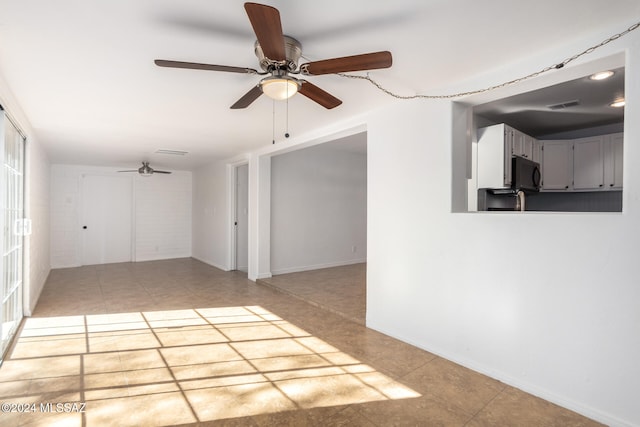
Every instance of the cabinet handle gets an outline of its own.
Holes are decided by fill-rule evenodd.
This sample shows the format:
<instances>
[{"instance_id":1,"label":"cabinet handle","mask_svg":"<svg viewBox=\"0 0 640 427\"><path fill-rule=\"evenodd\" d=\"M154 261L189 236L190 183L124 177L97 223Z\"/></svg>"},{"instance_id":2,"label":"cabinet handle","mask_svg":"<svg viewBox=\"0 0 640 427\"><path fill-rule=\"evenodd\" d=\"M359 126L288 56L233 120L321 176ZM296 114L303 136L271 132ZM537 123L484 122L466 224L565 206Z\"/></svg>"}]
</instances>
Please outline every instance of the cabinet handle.
<instances>
[{"instance_id":1,"label":"cabinet handle","mask_svg":"<svg viewBox=\"0 0 640 427\"><path fill-rule=\"evenodd\" d=\"M565 186L565 189L568 189L569 187L570 186Z\"/></svg>"},{"instance_id":2,"label":"cabinet handle","mask_svg":"<svg viewBox=\"0 0 640 427\"><path fill-rule=\"evenodd\" d=\"M612 183L608 186L612 187L615 185Z\"/></svg>"},{"instance_id":3,"label":"cabinet handle","mask_svg":"<svg viewBox=\"0 0 640 427\"><path fill-rule=\"evenodd\" d=\"M603 187L603 184L600 184L599 187Z\"/></svg>"}]
</instances>

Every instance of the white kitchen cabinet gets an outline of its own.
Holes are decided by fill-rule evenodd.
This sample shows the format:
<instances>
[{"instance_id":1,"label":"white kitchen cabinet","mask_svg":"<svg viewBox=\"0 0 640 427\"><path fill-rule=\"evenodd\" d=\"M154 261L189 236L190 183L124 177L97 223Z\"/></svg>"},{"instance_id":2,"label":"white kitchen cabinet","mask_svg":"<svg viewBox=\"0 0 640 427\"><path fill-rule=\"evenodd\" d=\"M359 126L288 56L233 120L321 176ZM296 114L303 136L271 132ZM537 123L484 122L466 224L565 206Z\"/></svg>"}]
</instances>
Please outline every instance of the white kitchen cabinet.
<instances>
[{"instance_id":1,"label":"white kitchen cabinet","mask_svg":"<svg viewBox=\"0 0 640 427\"><path fill-rule=\"evenodd\" d=\"M615 134L607 135L604 139L603 147L604 151L604 180L606 189L614 190L618 190L622 188L623 172L623 133L617 133Z\"/></svg>"},{"instance_id":2,"label":"white kitchen cabinet","mask_svg":"<svg viewBox=\"0 0 640 427\"><path fill-rule=\"evenodd\" d=\"M532 159L534 155L534 145L535 139L505 124L500 124L478 129L478 188L496 188L509 187L511 183L511 160L513 156L517 156Z\"/></svg>"},{"instance_id":3,"label":"white kitchen cabinet","mask_svg":"<svg viewBox=\"0 0 640 427\"><path fill-rule=\"evenodd\" d=\"M577 191L588 190L601 190L604 186L604 136L596 136L592 137L582 138L573 140L573 189Z\"/></svg>"},{"instance_id":4,"label":"white kitchen cabinet","mask_svg":"<svg viewBox=\"0 0 640 427\"><path fill-rule=\"evenodd\" d=\"M542 191L591 191L618 190L622 189L623 137L623 133L567 140L540 141L542 146Z\"/></svg>"},{"instance_id":5,"label":"white kitchen cabinet","mask_svg":"<svg viewBox=\"0 0 640 427\"><path fill-rule=\"evenodd\" d=\"M478 188L498 188L509 187L511 184L511 163L512 135L511 128L503 124L500 124L478 129L478 149L477 162Z\"/></svg>"},{"instance_id":6,"label":"white kitchen cabinet","mask_svg":"<svg viewBox=\"0 0 640 427\"><path fill-rule=\"evenodd\" d=\"M541 152L542 154L542 190L559 190L568 191L572 189L573 171L573 151L571 141L561 140L548 140L542 142Z\"/></svg>"},{"instance_id":7,"label":"white kitchen cabinet","mask_svg":"<svg viewBox=\"0 0 640 427\"><path fill-rule=\"evenodd\" d=\"M533 150L534 138L531 137L515 129L511 129L512 137L512 155L523 157L531 160L533 157Z\"/></svg>"}]
</instances>

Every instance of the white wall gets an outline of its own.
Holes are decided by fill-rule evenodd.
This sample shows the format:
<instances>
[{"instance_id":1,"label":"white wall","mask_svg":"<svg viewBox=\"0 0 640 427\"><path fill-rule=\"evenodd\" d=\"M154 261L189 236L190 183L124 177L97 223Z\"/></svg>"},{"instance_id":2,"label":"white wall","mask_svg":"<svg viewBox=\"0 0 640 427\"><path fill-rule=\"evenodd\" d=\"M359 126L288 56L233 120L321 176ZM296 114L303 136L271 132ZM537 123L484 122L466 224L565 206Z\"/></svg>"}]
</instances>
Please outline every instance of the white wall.
<instances>
[{"instance_id":1,"label":"white wall","mask_svg":"<svg viewBox=\"0 0 640 427\"><path fill-rule=\"evenodd\" d=\"M25 182L26 186L25 197L25 215L32 220L32 234L24 239L28 255L28 259L25 264L28 271L28 280L25 281L29 286L26 304L27 308L25 314L30 315L34 308L51 269L50 256L50 166L47 154L35 140L28 139L26 147L26 167Z\"/></svg>"},{"instance_id":2,"label":"white wall","mask_svg":"<svg viewBox=\"0 0 640 427\"><path fill-rule=\"evenodd\" d=\"M506 214L494 213L452 213L452 105L445 100L396 104L368 117L369 184L367 298L367 325L611 425L640 426L637 386L640 382L640 290L637 265L640 254L640 122L629 119L640 115L640 85L636 77L640 69L640 33L635 33L599 54L627 51L624 201L624 214L569 214L547 213ZM558 59L553 53L529 59L531 63L499 68L491 77L476 79L473 86L484 87ZM568 52L577 51L590 40L569 47Z\"/></svg>"},{"instance_id":3,"label":"white wall","mask_svg":"<svg viewBox=\"0 0 640 427\"><path fill-rule=\"evenodd\" d=\"M150 177L141 177L136 174L130 174L134 187L134 227L135 231L133 253L134 261L187 257L191 256L192 211L192 180L190 172L175 171L170 175L157 174ZM52 268L72 267L81 265L81 244L80 203L81 193L80 178L82 174L115 174L119 168L114 168L74 165L52 165L51 170L51 262Z\"/></svg>"},{"instance_id":4,"label":"white wall","mask_svg":"<svg viewBox=\"0 0 640 427\"><path fill-rule=\"evenodd\" d=\"M193 212L192 257L223 270L230 270L229 252L230 212L228 188L228 166L222 162L218 162L197 169L193 174Z\"/></svg>"},{"instance_id":5,"label":"white wall","mask_svg":"<svg viewBox=\"0 0 640 427\"><path fill-rule=\"evenodd\" d=\"M143 177L133 173L135 181L134 189L135 199L135 261L139 261L191 257L192 235L192 174L188 172L180 172L174 171L172 175L156 174L150 177Z\"/></svg>"},{"instance_id":6,"label":"white wall","mask_svg":"<svg viewBox=\"0 0 640 427\"><path fill-rule=\"evenodd\" d=\"M332 143L328 143L272 157L271 174L271 274L278 274L350 264L366 261L366 152L345 151ZM366 134L360 134L360 138L366 143Z\"/></svg>"}]
</instances>

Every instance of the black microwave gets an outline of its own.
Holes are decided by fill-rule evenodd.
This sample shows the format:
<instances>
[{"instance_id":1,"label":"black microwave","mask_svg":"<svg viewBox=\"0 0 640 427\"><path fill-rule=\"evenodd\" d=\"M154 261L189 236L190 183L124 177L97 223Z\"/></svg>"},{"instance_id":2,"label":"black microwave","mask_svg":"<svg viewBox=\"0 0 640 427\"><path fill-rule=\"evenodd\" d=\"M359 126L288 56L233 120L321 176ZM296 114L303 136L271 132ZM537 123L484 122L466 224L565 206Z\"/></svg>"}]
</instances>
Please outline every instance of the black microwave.
<instances>
[{"instance_id":1,"label":"black microwave","mask_svg":"<svg viewBox=\"0 0 640 427\"><path fill-rule=\"evenodd\" d=\"M522 157L514 156L512 159L512 175L511 188L519 192L519 190L536 192L540 190L541 178L540 164L538 163Z\"/></svg>"}]
</instances>

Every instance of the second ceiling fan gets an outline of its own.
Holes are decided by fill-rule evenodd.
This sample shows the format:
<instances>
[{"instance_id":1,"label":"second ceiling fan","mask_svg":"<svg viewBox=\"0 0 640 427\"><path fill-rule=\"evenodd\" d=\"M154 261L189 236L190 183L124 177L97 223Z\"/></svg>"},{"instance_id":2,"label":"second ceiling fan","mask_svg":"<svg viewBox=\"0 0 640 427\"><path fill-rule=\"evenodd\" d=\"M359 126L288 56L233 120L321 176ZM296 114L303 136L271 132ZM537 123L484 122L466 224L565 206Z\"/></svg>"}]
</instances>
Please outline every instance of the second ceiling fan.
<instances>
[{"instance_id":1,"label":"second ceiling fan","mask_svg":"<svg viewBox=\"0 0 640 427\"><path fill-rule=\"evenodd\" d=\"M315 85L294 75L310 76L386 68L392 66L392 56L390 52L384 51L363 54L310 62L297 66L302 53L301 44L294 38L283 35L279 12L275 7L254 3L245 3L244 6L256 36L255 52L260 64L261 72L251 68L156 59L155 64L162 67L192 69L264 75L259 83L232 105L230 109L241 109L247 107L264 93L272 99L281 100L289 98L298 92L328 109L336 107L343 102Z\"/></svg>"}]
</instances>

